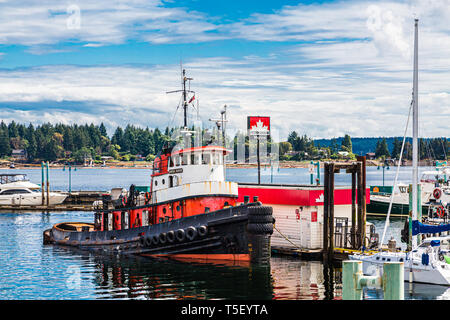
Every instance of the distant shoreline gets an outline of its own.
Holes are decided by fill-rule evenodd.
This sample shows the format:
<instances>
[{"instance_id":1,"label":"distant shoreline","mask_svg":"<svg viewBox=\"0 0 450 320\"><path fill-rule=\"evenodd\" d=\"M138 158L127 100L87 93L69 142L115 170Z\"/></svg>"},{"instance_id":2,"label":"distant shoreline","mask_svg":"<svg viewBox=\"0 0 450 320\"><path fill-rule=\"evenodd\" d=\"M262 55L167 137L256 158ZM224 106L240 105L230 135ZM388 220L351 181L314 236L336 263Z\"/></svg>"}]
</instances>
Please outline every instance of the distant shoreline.
<instances>
[{"instance_id":1,"label":"distant shoreline","mask_svg":"<svg viewBox=\"0 0 450 320\"><path fill-rule=\"evenodd\" d=\"M107 164L104 166L98 165L92 166L72 165L73 168L92 169L152 169L152 162L119 162L112 164ZM308 168L311 161L279 161L279 168ZM23 169L41 169L41 164L29 164L15 163L15 168L10 168L9 163L0 164L0 169L20 170ZM226 165L228 169L257 168L257 163L248 163L246 164L228 164ZM378 166L382 164L380 161L374 160L367 160L366 165L369 166ZM344 163L350 163L354 161L338 161L328 160L326 161L320 161L320 165L322 168L325 162ZM68 166L57 164L50 164L49 167L55 169L61 169ZM433 164L428 161L424 161L418 165L421 166L433 166ZM261 168L265 168L270 167L269 164L261 164ZM408 161L405 166L411 166L410 161ZM397 165L391 165L391 167L395 167Z\"/></svg>"}]
</instances>

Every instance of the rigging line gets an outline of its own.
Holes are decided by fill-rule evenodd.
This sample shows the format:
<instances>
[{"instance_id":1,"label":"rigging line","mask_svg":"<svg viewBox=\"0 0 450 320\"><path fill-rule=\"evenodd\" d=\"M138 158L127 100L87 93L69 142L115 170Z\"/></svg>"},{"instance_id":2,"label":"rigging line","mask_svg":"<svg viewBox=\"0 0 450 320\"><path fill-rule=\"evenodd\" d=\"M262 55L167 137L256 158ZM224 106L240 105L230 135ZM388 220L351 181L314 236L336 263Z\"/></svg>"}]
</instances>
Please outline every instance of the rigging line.
<instances>
[{"instance_id":1,"label":"rigging line","mask_svg":"<svg viewBox=\"0 0 450 320\"><path fill-rule=\"evenodd\" d=\"M431 138L429 139L425 138L425 133L426 133L423 126L421 126L421 130L424 134L423 134L424 138L421 139L425 142L423 144L425 145L426 153L428 157L428 159L437 159L435 152L434 152L432 143Z\"/></svg>"},{"instance_id":2,"label":"rigging line","mask_svg":"<svg viewBox=\"0 0 450 320\"><path fill-rule=\"evenodd\" d=\"M447 158L446 151L446 149L443 142L443 138L440 138L440 141L442 145L444 154L444 160L448 159ZM447 138L446 140L446 146L447 144Z\"/></svg>"},{"instance_id":3,"label":"rigging line","mask_svg":"<svg viewBox=\"0 0 450 320\"><path fill-rule=\"evenodd\" d=\"M171 127L174 120L177 112L179 108L181 103L182 97L180 97L180 100L175 111L171 121L170 121L168 126L169 128Z\"/></svg>"},{"instance_id":4,"label":"rigging line","mask_svg":"<svg viewBox=\"0 0 450 320\"><path fill-rule=\"evenodd\" d=\"M407 131L411 114L411 111L413 106L414 100L412 100L410 106L405 130L401 149L398 162L394 183L391 195L390 200L389 206L386 219L382 237L380 242L379 243L379 248L380 250L383 243L389 223L390 215L392 207L395 190L397 183L399 172L402 160L402 157L404 149L406 138Z\"/></svg>"}]
</instances>

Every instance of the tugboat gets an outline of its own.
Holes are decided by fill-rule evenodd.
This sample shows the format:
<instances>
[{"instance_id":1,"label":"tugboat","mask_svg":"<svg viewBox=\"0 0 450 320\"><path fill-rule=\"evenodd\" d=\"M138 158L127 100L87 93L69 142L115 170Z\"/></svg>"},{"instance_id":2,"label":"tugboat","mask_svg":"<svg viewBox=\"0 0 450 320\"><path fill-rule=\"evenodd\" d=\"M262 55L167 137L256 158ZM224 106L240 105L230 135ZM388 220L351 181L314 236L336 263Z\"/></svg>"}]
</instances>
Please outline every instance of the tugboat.
<instances>
[{"instance_id":1,"label":"tugboat","mask_svg":"<svg viewBox=\"0 0 450 320\"><path fill-rule=\"evenodd\" d=\"M166 257L181 260L193 260L197 262L232 261L255 263L266 263L270 257L270 239L273 229L272 206L263 206L255 195L250 203L250 196L244 197L244 202L238 203L238 183L225 181L224 159L228 152L225 147L212 145L185 148L166 145L154 160L150 189L142 200L132 184L128 196L122 195L118 200L112 200L106 195L97 204L94 216L94 223L68 222L56 224L50 229L44 231L44 244L56 244L103 252L115 252L152 257ZM184 133L190 140L187 122L187 109L192 99L188 103L187 96L191 91L186 89L186 81L190 81L183 69L182 80L182 97L184 112Z\"/></svg>"}]
</instances>

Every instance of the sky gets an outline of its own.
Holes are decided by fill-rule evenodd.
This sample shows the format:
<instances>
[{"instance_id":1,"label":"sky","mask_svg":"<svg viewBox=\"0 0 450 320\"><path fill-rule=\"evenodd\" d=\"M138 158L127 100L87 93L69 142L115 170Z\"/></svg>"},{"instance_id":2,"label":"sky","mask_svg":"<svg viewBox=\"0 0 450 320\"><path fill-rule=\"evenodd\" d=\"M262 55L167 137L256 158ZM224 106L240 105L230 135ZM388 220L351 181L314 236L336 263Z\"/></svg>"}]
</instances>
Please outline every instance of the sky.
<instances>
[{"instance_id":1,"label":"sky","mask_svg":"<svg viewBox=\"0 0 450 320\"><path fill-rule=\"evenodd\" d=\"M104 123L111 135L117 126L133 125L152 128L181 125L180 95L165 92L180 89L180 65L185 68L196 97L195 104L204 127L211 127L210 118L217 118L223 106L227 105L228 128L245 130L247 115L271 116L271 128L278 131L282 141L293 130L314 138L330 138L348 135L357 137L403 136L412 95L414 17L419 18L419 120L421 137L449 137L450 106L450 0L347 1L241 0L115 0L79 1L51 0L36 1L20 0L0 0L0 120L27 123ZM196 120L197 111L191 107L189 122Z\"/></svg>"}]
</instances>

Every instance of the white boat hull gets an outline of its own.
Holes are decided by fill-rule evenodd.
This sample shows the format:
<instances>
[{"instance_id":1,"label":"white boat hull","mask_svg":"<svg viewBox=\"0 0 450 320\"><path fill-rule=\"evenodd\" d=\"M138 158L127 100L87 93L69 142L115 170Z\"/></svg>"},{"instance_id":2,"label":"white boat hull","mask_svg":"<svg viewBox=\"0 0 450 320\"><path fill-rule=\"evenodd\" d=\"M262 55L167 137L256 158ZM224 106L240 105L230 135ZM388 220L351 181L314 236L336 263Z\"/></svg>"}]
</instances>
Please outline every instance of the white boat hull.
<instances>
[{"instance_id":1,"label":"white boat hull","mask_svg":"<svg viewBox=\"0 0 450 320\"><path fill-rule=\"evenodd\" d=\"M27 194L20 194L4 196L0 196L0 205L24 206L33 206L42 205L42 194L37 192ZM56 193L49 193L49 205L55 205L60 204L64 202L68 195L64 194ZM46 194L44 200L44 204L46 204Z\"/></svg>"},{"instance_id":2,"label":"white boat hull","mask_svg":"<svg viewBox=\"0 0 450 320\"><path fill-rule=\"evenodd\" d=\"M410 260L404 252L398 252L396 253L386 253L370 255L353 255L349 256L349 260L355 260L362 261L363 265L363 273L366 275L372 276L377 274L382 275L383 271L383 264L386 262L404 262L404 281L407 282L423 283L450 286L450 266L444 262L432 262L428 265L423 265L416 259ZM377 261L376 259L378 255L379 259Z\"/></svg>"}]
</instances>

